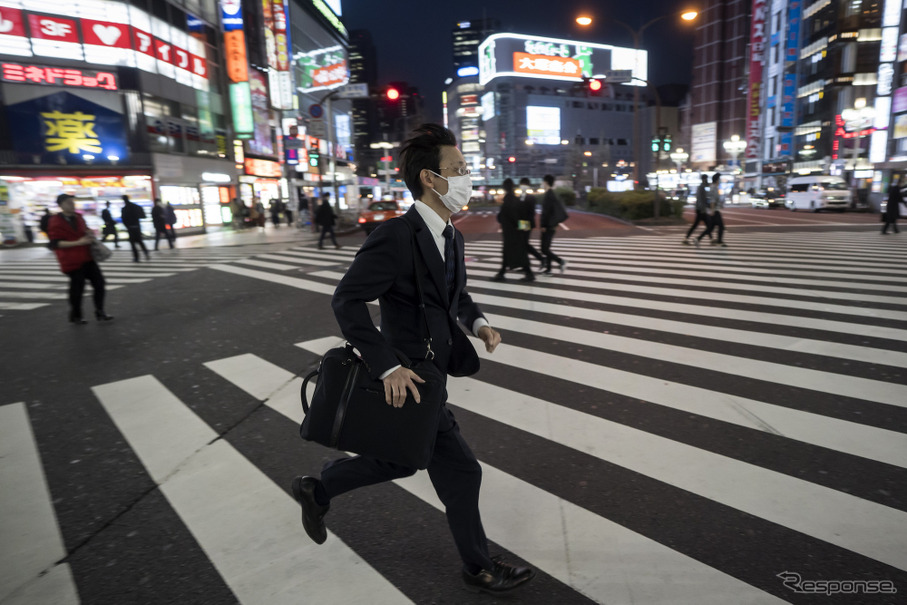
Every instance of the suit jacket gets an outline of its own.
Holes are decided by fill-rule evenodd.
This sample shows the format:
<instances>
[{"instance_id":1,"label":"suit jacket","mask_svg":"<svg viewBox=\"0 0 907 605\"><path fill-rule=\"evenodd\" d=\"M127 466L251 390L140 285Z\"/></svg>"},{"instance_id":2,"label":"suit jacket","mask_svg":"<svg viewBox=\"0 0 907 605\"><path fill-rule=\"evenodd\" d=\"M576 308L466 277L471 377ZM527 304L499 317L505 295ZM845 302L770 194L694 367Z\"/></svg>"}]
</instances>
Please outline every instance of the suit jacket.
<instances>
[{"instance_id":1,"label":"suit jacket","mask_svg":"<svg viewBox=\"0 0 907 605\"><path fill-rule=\"evenodd\" d=\"M422 258L419 267L435 365L445 374L456 373L457 368L474 366L473 373L478 369L478 356L457 322L461 322L471 329L476 319L484 316L466 291L466 272L464 258L464 240L458 230L455 234L456 271L453 295L448 298L444 263L430 231L416 209L412 207L403 217L392 219L382 224L369 236L335 290L332 301L332 307L344 337L361 353L372 377L376 378L400 362L394 351L398 350L414 360L426 358L425 325L419 303L414 271L412 237L416 242L416 253ZM376 329L367 303L378 299L381 313L381 330Z\"/></svg>"},{"instance_id":2,"label":"suit jacket","mask_svg":"<svg viewBox=\"0 0 907 605\"><path fill-rule=\"evenodd\" d=\"M545 193L543 198L541 218L539 226L542 228L551 228L556 227L558 223L556 219L557 210L556 206L560 203L556 196L554 190L549 188Z\"/></svg>"}]
</instances>

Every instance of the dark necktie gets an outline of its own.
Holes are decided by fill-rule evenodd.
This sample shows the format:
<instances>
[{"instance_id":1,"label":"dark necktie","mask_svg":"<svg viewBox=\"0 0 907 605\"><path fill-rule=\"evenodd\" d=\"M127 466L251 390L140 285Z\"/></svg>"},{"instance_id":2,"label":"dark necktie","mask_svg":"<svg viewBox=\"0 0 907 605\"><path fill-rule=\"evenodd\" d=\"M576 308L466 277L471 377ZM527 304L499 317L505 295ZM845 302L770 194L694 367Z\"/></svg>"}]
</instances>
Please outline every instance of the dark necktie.
<instances>
[{"instance_id":1,"label":"dark necktie","mask_svg":"<svg viewBox=\"0 0 907 605\"><path fill-rule=\"evenodd\" d=\"M449 298L454 290L455 272L454 234L452 225L447 225L443 232L445 239L445 273L448 292Z\"/></svg>"}]
</instances>

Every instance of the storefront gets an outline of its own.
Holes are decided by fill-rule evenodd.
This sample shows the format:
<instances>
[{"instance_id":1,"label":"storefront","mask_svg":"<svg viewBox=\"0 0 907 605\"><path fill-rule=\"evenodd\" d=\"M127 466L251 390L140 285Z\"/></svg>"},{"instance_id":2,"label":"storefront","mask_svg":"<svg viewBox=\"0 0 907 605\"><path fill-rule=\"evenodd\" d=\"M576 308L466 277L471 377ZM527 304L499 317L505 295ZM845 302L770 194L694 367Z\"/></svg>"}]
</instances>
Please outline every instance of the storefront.
<instances>
[{"instance_id":1,"label":"storefront","mask_svg":"<svg viewBox=\"0 0 907 605\"><path fill-rule=\"evenodd\" d=\"M207 226L218 226L232 222L230 202L233 196L232 191L237 183L233 162L226 160L192 157L182 157L154 153L153 158L155 170L155 186L156 194L164 204L172 205L177 219L176 230L188 233L202 233Z\"/></svg>"},{"instance_id":2,"label":"storefront","mask_svg":"<svg viewBox=\"0 0 907 605\"><path fill-rule=\"evenodd\" d=\"M244 204L248 206L259 200L267 210L273 200L289 199L287 181L283 178L281 164L275 161L246 157L244 164L245 174L239 177L240 185L240 197Z\"/></svg>"}]
</instances>

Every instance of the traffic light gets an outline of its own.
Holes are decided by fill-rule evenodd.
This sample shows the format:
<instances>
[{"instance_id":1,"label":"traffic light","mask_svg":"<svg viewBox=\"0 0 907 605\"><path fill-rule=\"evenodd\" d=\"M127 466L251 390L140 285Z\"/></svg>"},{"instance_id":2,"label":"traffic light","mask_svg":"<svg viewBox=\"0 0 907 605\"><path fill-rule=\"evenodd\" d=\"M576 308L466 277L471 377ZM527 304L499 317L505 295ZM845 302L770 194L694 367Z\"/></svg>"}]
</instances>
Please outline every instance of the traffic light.
<instances>
[{"instance_id":1,"label":"traffic light","mask_svg":"<svg viewBox=\"0 0 907 605\"><path fill-rule=\"evenodd\" d=\"M320 157L318 152L314 151L309 151L309 165L312 167L318 167Z\"/></svg>"},{"instance_id":2,"label":"traffic light","mask_svg":"<svg viewBox=\"0 0 907 605\"><path fill-rule=\"evenodd\" d=\"M667 134L662 136L662 151L667 153L671 152L672 148L672 140L671 135Z\"/></svg>"},{"instance_id":3,"label":"traffic light","mask_svg":"<svg viewBox=\"0 0 907 605\"><path fill-rule=\"evenodd\" d=\"M653 153L658 153L661 149L661 138L657 136L652 138L651 145L651 149Z\"/></svg>"},{"instance_id":4,"label":"traffic light","mask_svg":"<svg viewBox=\"0 0 907 605\"><path fill-rule=\"evenodd\" d=\"M514 163L516 162L516 158L513 156L509 156L508 158L508 162L510 163Z\"/></svg>"},{"instance_id":5,"label":"traffic light","mask_svg":"<svg viewBox=\"0 0 907 605\"><path fill-rule=\"evenodd\" d=\"M603 84L601 80L597 79L589 79L587 87L589 92L590 96L600 96L603 90Z\"/></svg>"},{"instance_id":6,"label":"traffic light","mask_svg":"<svg viewBox=\"0 0 907 605\"><path fill-rule=\"evenodd\" d=\"M393 87L389 87L386 91L386 98L391 101L397 101L400 97L400 91Z\"/></svg>"}]
</instances>

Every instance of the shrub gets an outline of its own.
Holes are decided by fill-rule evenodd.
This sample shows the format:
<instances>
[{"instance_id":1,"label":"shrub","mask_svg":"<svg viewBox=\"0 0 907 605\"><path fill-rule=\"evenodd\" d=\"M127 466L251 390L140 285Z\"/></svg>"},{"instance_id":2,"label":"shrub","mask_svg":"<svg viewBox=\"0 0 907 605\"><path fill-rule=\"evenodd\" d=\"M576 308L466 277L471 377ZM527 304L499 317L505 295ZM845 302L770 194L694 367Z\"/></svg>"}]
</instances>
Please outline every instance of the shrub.
<instances>
[{"instance_id":1,"label":"shrub","mask_svg":"<svg viewBox=\"0 0 907 605\"><path fill-rule=\"evenodd\" d=\"M588 194L589 210L630 221L653 218L654 214L653 201L655 192L646 190L639 190L620 192L610 192L602 188L592 188ZM659 210L660 217L673 216L677 217L682 215L683 201L670 202L661 196Z\"/></svg>"},{"instance_id":2,"label":"shrub","mask_svg":"<svg viewBox=\"0 0 907 605\"><path fill-rule=\"evenodd\" d=\"M566 187L555 187L555 193L564 204L566 207L571 207L575 206L576 202L576 194L573 189Z\"/></svg>"}]
</instances>

